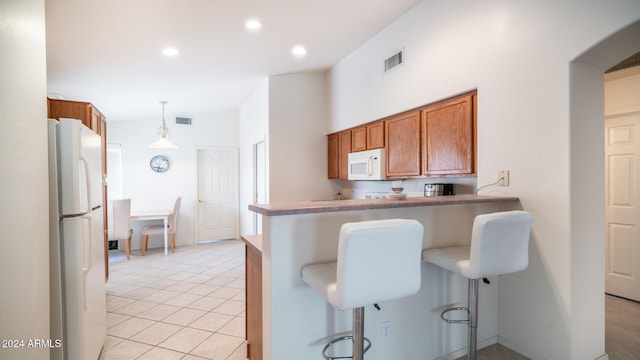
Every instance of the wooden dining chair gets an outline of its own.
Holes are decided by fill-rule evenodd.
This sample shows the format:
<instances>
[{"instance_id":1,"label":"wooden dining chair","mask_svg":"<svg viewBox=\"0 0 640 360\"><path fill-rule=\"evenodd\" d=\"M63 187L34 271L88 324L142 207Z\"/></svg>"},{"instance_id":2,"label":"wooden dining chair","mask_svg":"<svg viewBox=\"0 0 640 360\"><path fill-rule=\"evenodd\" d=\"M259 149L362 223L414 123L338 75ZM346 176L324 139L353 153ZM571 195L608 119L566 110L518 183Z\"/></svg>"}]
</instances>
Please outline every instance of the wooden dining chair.
<instances>
[{"instance_id":1,"label":"wooden dining chair","mask_svg":"<svg viewBox=\"0 0 640 360\"><path fill-rule=\"evenodd\" d=\"M132 230L130 224L130 215L131 199L118 199L109 201L108 216L108 241L123 240L125 245L125 251L128 261L130 258L131 242Z\"/></svg>"},{"instance_id":2,"label":"wooden dining chair","mask_svg":"<svg viewBox=\"0 0 640 360\"><path fill-rule=\"evenodd\" d=\"M170 240L172 254L175 249L175 231L176 233L178 215L181 202L181 197L178 197L175 202L173 209L169 217L168 229L167 230ZM143 257L148 245L148 239L150 235L164 235L164 225L151 225L143 228L142 232L142 245L141 252Z\"/></svg>"}]
</instances>

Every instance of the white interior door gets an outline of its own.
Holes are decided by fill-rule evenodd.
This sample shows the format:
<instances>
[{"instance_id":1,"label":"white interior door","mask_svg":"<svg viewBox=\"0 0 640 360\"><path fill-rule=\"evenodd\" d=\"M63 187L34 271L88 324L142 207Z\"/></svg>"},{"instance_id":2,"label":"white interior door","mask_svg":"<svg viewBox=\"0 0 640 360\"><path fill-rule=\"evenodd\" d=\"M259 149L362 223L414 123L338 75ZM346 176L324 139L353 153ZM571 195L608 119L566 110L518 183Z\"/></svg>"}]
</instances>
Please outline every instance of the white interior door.
<instances>
[{"instance_id":1,"label":"white interior door","mask_svg":"<svg viewBox=\"0 0 640 360\"><path fill-rule=\"evenodd\" d=\"M215 149L198 149L197 155L198 169L198 242L205 241L238 238L238 151L234 148L217 148Z\"/></svg>"},{"instance_id":2,"label":"white interior door","mask_svg":"<svg viewBox=\"0 0 640 360\"><path fill-rule=\"evenodd\" d=\"M640 113L635 113L622 116L609 117L605 119L605 167L606 207L605 292L612 294L640 301L640 234L638 230L640 225L639 188L640 150Z\"/></svg>"},{"instance_id":3,"label":"white interior door","mask_svg":"<svg viewBox=\"0 0 640 360\"><path fill-rule=\"evenodd\" d=\"M255 162L254 172L255 176L254 182L255 186L255 196L254 200L255 204L267 204L266 168L266 158L265 141L254 144L255 156L254 155ZM253 214L254 218L254 234L262 234L262 215L254 212Z\"/></svg>"}]
</instances>

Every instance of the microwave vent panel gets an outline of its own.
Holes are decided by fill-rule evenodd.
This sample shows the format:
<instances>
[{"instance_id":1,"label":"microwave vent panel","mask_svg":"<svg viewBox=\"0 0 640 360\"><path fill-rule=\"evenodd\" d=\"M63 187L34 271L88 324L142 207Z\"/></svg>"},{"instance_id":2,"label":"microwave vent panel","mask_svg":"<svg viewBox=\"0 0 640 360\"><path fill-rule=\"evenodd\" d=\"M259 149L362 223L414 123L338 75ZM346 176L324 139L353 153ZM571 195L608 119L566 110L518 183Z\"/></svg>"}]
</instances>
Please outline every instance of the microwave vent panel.
<instances>
[{"instance_id":1,"label":"microwave vent panel","mask_svg":"<svg viewBox=\"0 0 640 360\"><path fill-rule=\"evenodd\" d=\"M192 118L188 117L176 117L176 124L192 125Z\"/></svg>"},{"instance_id":2,"label":"microwave vent panel","mask_svg":"<svg viewBox=\"0 0 640 360\"><path fill-rule=\"evenodd\" d=\"M400 50L390 57L385 60L385 72L387 72L403 64L404 62L404 50Z\"/></svg>"}]
</instances>

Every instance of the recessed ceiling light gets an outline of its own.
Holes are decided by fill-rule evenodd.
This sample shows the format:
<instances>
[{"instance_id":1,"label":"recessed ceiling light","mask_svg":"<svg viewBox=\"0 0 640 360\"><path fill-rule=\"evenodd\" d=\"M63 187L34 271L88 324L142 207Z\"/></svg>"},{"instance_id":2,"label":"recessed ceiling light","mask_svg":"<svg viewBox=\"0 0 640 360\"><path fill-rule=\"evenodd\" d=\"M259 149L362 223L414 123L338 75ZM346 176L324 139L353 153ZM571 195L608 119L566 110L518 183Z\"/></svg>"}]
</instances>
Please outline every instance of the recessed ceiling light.
<instances>
[{"instance_id":1,"label":"recessed ceiling light","mask_svg":"<svg viewBox=\"0 0 640 360\"><path fill-rule=\"evenodd\" d=\"M169 47L162 50L162 54L166 56L174 56L178 54L179 54L179 51L177 49L170 47Z\"/></svg>"},{"instance_id":2,"label":"recessed ceiling light","mask_svg":"<svg viewBox=\"0 0 640 360\"><path fill-rule=\"evenodd\" d=\"M262 25L260 21L257 19L253 18L248 20L245 22L245 27L249 30L253 31L257 31L261 29Z\"/></svg>"},{"instance_id":3,"label":"recessed ceiling light","mask_svg":"<svg viewBox=\"0 0 640 360\"><path fill-rule=\"evenodd\" d=\"M304 57L306 55L307 51L305 47L301 45L297 45L293 47L291 51L294 56L298 58Z\"/></svg>"}]
</instances>

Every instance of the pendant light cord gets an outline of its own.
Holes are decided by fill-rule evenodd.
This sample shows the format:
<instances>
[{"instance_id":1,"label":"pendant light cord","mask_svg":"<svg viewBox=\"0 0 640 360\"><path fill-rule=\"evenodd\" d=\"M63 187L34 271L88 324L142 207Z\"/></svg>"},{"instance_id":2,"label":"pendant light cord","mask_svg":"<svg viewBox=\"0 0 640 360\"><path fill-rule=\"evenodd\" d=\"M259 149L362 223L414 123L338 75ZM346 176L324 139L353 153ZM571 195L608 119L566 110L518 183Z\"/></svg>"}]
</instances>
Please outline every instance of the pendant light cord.
<instances>
[{"instance_id":1,"label":"pendant light cord","mask_svg":"<svg viewBox=\"0 0 640 360\"><path fill-rule=\"evenodd\" d=\"M162 125L163 133L166 133L166 129L165 114L165 103L166 105L167 101L162 101L160 102L162 105L162 113L163 111L162 118Z\"/></svg>"}]
</instances>

